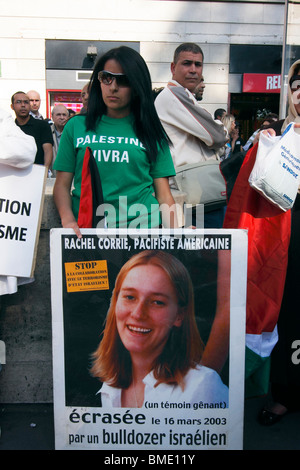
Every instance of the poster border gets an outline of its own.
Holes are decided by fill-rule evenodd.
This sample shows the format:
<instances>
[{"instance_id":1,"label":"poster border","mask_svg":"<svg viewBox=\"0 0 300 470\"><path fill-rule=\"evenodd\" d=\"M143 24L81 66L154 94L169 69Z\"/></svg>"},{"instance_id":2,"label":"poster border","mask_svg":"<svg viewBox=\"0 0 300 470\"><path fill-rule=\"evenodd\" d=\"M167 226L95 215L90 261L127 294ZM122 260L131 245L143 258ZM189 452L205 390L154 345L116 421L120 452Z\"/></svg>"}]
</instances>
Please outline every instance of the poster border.
<instances>
[{"instance_id":1,"label":"poster border","mask_svg":"<svg viewBox=\"0 0 300 470\"><path fill-rule=\"evenodd\" d=\"M247 249L248 239L246 230L234 229L199 229L171 230L167 229L153 230L133 230L121 229L117 230L107 229L81 229L82 235L112 236L116 235L121 236L171 236L231 235L231 279L235 276L235 285L230 281L230 344L229 355L230 359L229 376L229 393L228 432L230 436L229 443L226 450L242 450L243 443L244 404L245 336L240 332L245 332L246 322L246 284L247 262ZM64 357L64 337L62 291L63 276L61 267L62 253L62 245L61 241L63 235L74 235L73 229L52 229L50 235L50 253L52 320L53 324L53 386L55 433L55 448L63 450L72 448L61 446L65 439L65 411L68 407L59 401L57 392L58 388L65 387L65 373L63 357ZM242 275L236 276L239 271ZM56 289L52 289L55 283Z\"/></svg>"}]
</instances>

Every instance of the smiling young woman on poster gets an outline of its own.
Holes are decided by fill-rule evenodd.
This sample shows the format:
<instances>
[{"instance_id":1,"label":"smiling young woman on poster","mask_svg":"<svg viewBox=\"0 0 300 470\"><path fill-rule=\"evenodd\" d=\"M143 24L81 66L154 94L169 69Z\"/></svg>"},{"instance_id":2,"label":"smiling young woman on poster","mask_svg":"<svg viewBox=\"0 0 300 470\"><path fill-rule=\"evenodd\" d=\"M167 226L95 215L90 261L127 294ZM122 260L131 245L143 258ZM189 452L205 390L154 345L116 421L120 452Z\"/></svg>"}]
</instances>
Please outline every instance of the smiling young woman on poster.
<instances>
[{"instance_id":1,"label":"smiling young woman on poster","mask_svg":"<svg viewBox=\"0 0 300 470\"><path fill-rule=\"evenodd\" d=\"M117 277L102 339L97 350L94 354L94 361L91 373L104 383L100 391L102 406L123 407L141 407L148 403L187 403L192 405L201 402L211 407L219 407L224 408L228 406L228 388L223 383L217 372L200 364L203 350L203 343L200 337L195 319L193 286L188 272L182 263L173 255L160 251L150 251L146 250L132 257L122 268Z\"/></svg>"},{"instance_id":2,"label":"smiling young woman on poster","mask_svg":"<svg viewBox=\"0 0 300 470\"><path fill-rule=\"evenodd\" d=\"M82 173L85 151L90 148L99 173L103 192L103 201L108 209L106 222L109 228L129 227L131 223L141 228L158 227L162 222L165 227L177 227L175 203L169 187L168 178L175 174L173 163L169 148L170 142L160 122L153 104L151 79L146 63L139 53L130 48L123 46L108 51L97 62L90 81L88 107L86 115L75 115L65 126L54 168L57 172L54 190L54 199L64 228L73 228L79 237L78 218L82 188ZM72 181L74 186L70 195Z\"/></svg>"}]
</instances>

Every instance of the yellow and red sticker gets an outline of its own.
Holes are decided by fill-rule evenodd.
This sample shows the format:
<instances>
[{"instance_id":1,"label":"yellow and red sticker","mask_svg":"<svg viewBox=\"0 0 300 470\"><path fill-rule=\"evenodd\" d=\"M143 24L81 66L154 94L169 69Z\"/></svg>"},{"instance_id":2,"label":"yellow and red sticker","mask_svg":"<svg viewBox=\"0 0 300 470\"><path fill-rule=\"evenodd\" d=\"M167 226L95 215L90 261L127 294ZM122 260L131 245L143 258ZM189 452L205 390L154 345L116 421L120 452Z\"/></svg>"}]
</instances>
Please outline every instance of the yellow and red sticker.
<instances>
[{"instance_id":1,"label":"yellow and red sticker","mask_svg":"<svg viewBox=\"0 0 300 470\"><path fill-rule=\"evenodd\" d=\"M107 260L94 260L92 261L85 261L65 263L65 268L67 292L75 292L99 290L108 290L109 288L108 272L107 267Z\"/></svg>"}]
</instances>

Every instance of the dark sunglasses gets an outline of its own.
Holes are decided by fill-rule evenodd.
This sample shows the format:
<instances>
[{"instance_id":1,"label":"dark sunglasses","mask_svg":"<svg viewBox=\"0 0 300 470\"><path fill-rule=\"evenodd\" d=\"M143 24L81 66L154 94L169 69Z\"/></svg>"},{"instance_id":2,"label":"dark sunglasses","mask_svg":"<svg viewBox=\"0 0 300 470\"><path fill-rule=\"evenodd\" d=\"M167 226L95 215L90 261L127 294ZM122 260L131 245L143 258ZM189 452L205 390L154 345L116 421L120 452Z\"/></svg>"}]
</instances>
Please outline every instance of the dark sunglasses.
<instances>
[{"instance_id":1,"label":"dark sunglasses","mask_svg":"<svg viewBox=\"0 0 300 470\"><path fill-rule=\"evenodd\" d=\"M98 73L98 77L99 81L105 85L109 85L113 82L114 78L118 87L130 87L130 84L128 79L126 75L125 74L117 73L113 73L103 70L105 71L101 71Z\"/></svg>"},{"instance_id":2,"label":"dark sunglasses","mask_svg":"<svg viewBox=\"0 0 300 470\"><path fill-rule=\"evenodd\" d=\"M299 90L300 86L300 75L295 75L293 76L292 76L289 83L292 91Z\"/></svg>"},{"instance_id":3,"label":"dark sunglasses","mask_svg":"<svg viewBox=\"0 0 300 470\"><path fill-rule=\"evenodd\" d=\"M291 90L294 91L299 90L300 88L300 79L298 80L293 81L293 83L291 85Z\"/></svg>"}]
</instances>

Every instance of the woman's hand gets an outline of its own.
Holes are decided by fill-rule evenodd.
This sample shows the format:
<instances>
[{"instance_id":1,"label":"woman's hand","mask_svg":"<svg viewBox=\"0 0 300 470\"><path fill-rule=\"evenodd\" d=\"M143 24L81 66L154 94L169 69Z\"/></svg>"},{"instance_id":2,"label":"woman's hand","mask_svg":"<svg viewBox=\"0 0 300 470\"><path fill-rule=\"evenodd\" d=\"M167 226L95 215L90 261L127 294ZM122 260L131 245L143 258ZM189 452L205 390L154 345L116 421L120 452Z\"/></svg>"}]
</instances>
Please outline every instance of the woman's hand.
<instances>
[{"instance_id":1,"label":"woman's hand","mask_svg":"<svg viewBox=\"0 0 300 470\"><path fill-rule=\"evenodd\" d=\"M61 219L61 223L63 228L72 228L79 239L82 236L72 210L71 197L70 192L73 179L73 173L57 171L56 176L56 180L53 191L53 198Z\"/></svg>"},{"instance_id":2,"label":"woman's hand","mask_svg":"<svg viewBox=\"0 0 300 470\"><path fill-rule=\"evenodd\" d=\"M276 133L274 129L270 128L269 129L265 129L260 132L262 133L266 136L270 136L272 137L276 136Z\"/></svg>"},{"instance_id":3,"label":"woman's hand","mask_svg":"<svg viewBox=\"0 0 300 470\"><path fill-rule=\"evenodd\" d=\"M82 235L79 228L77 223L74 217L74 220L70 221L71 222L66 222L62 220L62 224L63 228L69 228L73 229L78 238L82 238Z\"/></svg>"},{"instance_id":4,"label":"woman's hand","mask_svg":"<svg viewBox=\"0 0 300 470\"><path fill-rule=\"evenodd\" d=\"M276 135L276 133L274 129L270 128L269 129L265 129L257 133L253 142L253 147L259 140L260 136L262 133L266 136L275 137Z\"/></svg>"},{"instance_id":5,"label":"woman's hand","mask_svg":"<svg viewBox=\"0 0 300 470\"><path fill-rule=\"evenodd\" d=\"M160 207L161 214L162 220L162 225L166 228L178 228L177 211L175 202L170 189L168 178L155 178L154 181L155 196L159 203Z\"/></svg>"}]
</instances>

